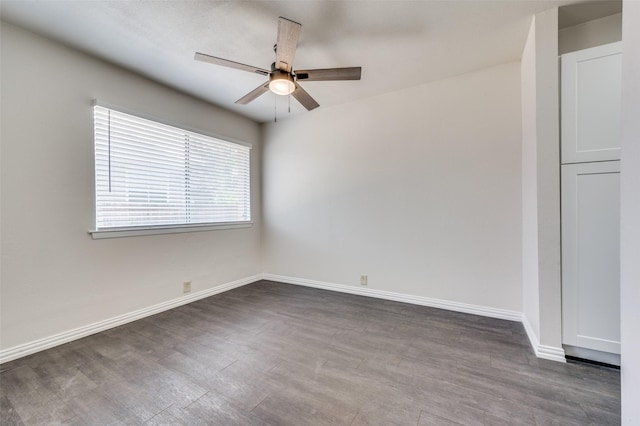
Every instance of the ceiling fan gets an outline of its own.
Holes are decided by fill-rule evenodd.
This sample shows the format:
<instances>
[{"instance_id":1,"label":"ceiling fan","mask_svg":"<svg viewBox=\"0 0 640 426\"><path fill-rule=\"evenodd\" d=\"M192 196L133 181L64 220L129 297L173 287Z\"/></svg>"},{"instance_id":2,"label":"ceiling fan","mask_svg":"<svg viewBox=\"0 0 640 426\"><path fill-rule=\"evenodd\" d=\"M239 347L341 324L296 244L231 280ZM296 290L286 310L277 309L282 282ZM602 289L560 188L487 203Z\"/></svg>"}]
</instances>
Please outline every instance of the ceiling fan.
<instances>
[{"instance_id":1,"label":"ceiling fan","mask_svg":"<svg viewBox=\"0 0 640 426\"><path fill-rule=\"evenodd\" d=\"M237 104L248 104L269 90L278 95L291 95L296 99L308 110L312 110L320 105L297 83L301 81L325 81L348 80L361 80L361 67L334 68L301 70L293 70L292 65L301 29L301 24L282 17L279 17L277 42L274 48L276 55L276 60L271 66L270 70L264 69L197 52L195 54L195 59L200 61L268 76L268 81L236 101Z\"/></svg>"}]
</instances>

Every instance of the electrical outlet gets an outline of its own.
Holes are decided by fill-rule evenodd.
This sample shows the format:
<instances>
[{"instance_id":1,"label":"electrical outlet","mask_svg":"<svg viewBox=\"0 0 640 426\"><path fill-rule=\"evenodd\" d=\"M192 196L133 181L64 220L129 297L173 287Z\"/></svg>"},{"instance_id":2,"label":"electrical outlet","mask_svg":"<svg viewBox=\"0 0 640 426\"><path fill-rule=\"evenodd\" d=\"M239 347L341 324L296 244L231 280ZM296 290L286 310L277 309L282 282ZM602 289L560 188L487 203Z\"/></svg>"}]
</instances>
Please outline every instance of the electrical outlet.
<instances>
[{"instance_id":1,"label":"electrical outlet","mask_svg":"<svg viewBox=\"0 0 640 426\"><path fill-rule=\"evenodd\" d=\"M368 276L366 275L361 275L360 282L361 286L367 286L368 282Z\"/></svg>"},{"instance_id":2,"label":"electrical outlet","mask_svg":"<svg viewBox=\"0 0 640 426\"><path fill-rule=\"evenodd\" d=\"M191 281L185 281L187 282L183 282L183 293L190 293L191 291Z\"/></svg>"}]
</instances>

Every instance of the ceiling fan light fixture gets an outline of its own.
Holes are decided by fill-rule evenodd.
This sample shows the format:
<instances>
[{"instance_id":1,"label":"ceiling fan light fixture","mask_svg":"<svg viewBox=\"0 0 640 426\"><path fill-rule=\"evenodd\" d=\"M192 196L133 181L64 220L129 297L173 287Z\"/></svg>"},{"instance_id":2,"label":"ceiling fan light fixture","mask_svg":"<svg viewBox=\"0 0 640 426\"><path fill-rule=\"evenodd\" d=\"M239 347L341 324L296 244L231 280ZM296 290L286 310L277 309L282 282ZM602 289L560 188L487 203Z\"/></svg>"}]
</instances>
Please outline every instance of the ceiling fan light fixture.
<instances>
[{"instance_id":1,"label":"ceiling fan light fixture","mask_svg":"<svg viewBox=\"0 0 640 426\"><path fill-rule=\"evenodd\" d=\"M269 85L269 89L275 94L280 95L289 95L294 91L296 87L294 83L290 74L282 71L271 73Z\"/></svg>"}]
</instances>

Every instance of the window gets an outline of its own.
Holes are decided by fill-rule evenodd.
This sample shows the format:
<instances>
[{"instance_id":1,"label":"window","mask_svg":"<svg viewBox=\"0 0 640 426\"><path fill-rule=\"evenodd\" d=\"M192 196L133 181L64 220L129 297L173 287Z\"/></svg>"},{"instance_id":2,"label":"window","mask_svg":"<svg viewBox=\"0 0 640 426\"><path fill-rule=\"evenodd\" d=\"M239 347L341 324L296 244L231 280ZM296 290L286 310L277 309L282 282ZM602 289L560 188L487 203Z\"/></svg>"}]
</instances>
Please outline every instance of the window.
<instances>
[{"instance_id":1,"label":"window","mask_svg":"<svg viewBox=\"0 0 640 426\"><path fill-rule=\"evenodd\" d=\"M117 111L101 106L94 106L96 211L96 224L97 232L105 230L148 228L186 227L217 224L250 223L250 147L200 134Z\"/></svg>"}]
</instances>

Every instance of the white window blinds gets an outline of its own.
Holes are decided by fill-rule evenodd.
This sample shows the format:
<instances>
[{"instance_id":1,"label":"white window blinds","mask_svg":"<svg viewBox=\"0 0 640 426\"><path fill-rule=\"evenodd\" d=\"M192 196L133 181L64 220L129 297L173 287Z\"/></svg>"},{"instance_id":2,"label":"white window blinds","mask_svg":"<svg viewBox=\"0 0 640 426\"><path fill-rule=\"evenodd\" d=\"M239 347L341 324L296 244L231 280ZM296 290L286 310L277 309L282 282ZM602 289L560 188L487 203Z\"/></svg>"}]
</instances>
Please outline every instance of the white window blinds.
<instances>
[{"instance_id":1,"label":"white window blinds","mask_svg":"<svg viewBox=\"0 0 640 426\"><path fill-rule=\"evenodd\" d=\"M218 139L138 117L100 106L94 106L95 155L96 213L96 229L164 226L171 225L212 224L250 222L250 147Z\"/></svg>"}]
</instances>

